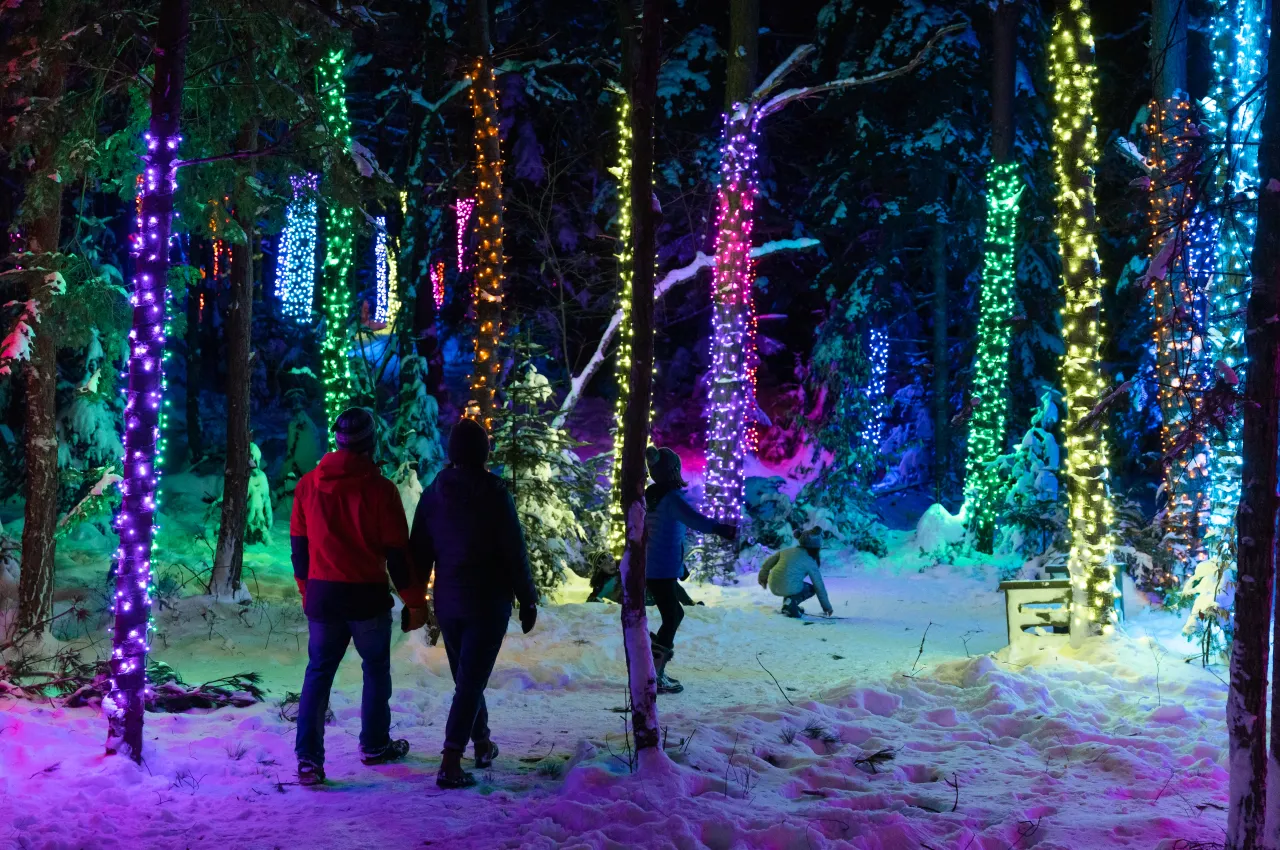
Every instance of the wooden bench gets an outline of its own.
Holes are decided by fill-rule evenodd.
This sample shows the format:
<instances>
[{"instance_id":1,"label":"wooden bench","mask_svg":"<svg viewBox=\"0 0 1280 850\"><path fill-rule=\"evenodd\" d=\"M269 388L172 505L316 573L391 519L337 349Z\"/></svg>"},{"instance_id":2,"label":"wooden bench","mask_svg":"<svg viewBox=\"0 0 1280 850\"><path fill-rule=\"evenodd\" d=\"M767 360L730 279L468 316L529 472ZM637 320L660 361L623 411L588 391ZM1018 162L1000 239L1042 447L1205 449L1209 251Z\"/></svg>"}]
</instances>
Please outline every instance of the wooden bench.
<instances>
[{"instance_id":1,"label":"wooden bench","mask_svg":"<svg viewBox=\"0 0 1280 850\"><path fill-rule=\"evenodd\" d=\"M1030 649L1066 642L1069 636L1070 605L1072 590L1070 580L1065 577L1045 580L1020 580L1000 582L999 589L1006 594L1006 613L1009 645L1015 649Z\"/></svg>"}]
</instances>

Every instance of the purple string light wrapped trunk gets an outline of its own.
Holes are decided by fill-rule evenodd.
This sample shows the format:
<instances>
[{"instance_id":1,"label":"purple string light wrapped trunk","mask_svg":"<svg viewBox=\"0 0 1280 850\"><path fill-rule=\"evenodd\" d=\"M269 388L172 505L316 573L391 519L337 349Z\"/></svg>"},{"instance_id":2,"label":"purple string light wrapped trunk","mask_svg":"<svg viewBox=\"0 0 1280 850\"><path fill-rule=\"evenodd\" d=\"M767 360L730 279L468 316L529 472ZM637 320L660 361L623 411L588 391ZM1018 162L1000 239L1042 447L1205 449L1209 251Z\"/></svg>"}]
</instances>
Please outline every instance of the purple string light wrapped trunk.
<instances>
[{"instance_id":1,"label":"purple string light wrapped trunk","mask_svg":"<svg viewBox=\"0 0 1280 850\"><path fill-rule=\"evenodd\" d=\"M165 302L176 173L186 47L189 23L189 0L164 0L160 6L150 128L145 138L141 205L129 246L134 263L130 349L125 397L125 422L122 499L115 523L121 542L116 554L116 585L109 690L103 705L109 723L107 753L124 750L136 761L141 761L146 687L146 667L151 614L151 555L156 526L157 468L163 388L163 358L165 342Z\"/></svg>"}]
</instances>

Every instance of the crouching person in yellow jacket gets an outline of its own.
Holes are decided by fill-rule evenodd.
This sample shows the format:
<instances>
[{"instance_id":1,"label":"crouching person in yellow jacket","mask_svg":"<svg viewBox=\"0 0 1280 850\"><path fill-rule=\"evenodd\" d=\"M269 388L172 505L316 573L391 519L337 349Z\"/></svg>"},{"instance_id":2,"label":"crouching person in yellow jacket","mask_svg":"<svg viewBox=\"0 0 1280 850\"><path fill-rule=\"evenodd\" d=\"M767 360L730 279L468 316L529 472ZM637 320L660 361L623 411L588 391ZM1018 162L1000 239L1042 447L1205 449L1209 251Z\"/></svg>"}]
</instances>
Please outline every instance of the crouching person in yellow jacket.
<instances>
[{"instance_id":1,"label":"crouching person in yellow jacket","mask_svg":"<svg viewBox=\"0 0 1280 850\"><path fill-rule=\"evenodd\" d=\"M781 614L798 619L803 614L800 605L816 594L825 616L831 616L833 612L821 573L820 562L821 529L812 529L800 535L797 546L781 550L767 558L760 569L758 578L760 586L769 590L772 594L783 598Z\"/></svg>"}]
</instances>

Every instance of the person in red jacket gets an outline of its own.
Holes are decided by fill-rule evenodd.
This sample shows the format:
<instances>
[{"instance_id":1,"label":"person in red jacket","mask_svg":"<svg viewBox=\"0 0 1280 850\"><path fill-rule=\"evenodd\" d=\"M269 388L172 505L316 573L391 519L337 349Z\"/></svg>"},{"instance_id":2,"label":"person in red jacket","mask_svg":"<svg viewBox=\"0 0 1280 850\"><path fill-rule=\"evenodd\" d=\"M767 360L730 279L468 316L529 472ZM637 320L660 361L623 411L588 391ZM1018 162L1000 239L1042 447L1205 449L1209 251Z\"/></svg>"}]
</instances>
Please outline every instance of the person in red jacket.
<instances>
[{"instance_id":1,"label":"person in red jacket","mask_svg":"<svg viewBox=\"0 0 1280 850\"><path fill-rule=\"evenodd\" d=\"M349 408L334 423L337 450L326 454L315 469L303 476L296 488L291 523L292 564L309 626L309 660L300 697L295 747L300 785L324 783L324 725L333 679L349 644L354 641L364 672L359 745L363 763L369 766L397 760L408 754L409 742L390 738L390 645L393 602L388 588L387 573L406 605L417 610L425 607L425 587L414 579L406 553L409 530L396 486L383 476L372 459L376 435L374 415L362 408Z\"/></svg>"}]
</instances>

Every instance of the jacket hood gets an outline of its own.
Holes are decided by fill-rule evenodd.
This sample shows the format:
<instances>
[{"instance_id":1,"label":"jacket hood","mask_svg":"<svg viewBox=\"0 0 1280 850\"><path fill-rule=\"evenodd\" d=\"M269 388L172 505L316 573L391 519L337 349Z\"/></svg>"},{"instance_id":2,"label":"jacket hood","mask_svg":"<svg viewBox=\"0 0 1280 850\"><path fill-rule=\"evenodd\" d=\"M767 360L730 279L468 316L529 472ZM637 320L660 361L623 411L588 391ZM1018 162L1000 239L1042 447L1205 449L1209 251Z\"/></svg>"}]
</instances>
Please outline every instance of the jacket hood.
<instances>
[{"instance_id":1,"label":"jacket hood","mask_svg":"<svg viewBox=\"0 0 1280 850\"><path fill-rule=\"evenodd\" d=\"M369 456L359 453L340 449L329 453L323 457L316 468L317 486L323 492L331 492L338 487L358 479L368 478L379 474L378 469Z\"/></svg>"},{"instance_id":2,"label":"jacket hood","mask_svg":"<svg viewBox=\"0 0 1280 850\"><path fill-rule=\"evenodd\" d=\"M684 485L683 482L672 482L668 481L651 484L646 488L645 492L646 510L651 511L655 510L657 506L668 493L682 490Z\"/></svg>"}]
</instances>

